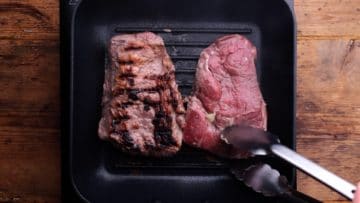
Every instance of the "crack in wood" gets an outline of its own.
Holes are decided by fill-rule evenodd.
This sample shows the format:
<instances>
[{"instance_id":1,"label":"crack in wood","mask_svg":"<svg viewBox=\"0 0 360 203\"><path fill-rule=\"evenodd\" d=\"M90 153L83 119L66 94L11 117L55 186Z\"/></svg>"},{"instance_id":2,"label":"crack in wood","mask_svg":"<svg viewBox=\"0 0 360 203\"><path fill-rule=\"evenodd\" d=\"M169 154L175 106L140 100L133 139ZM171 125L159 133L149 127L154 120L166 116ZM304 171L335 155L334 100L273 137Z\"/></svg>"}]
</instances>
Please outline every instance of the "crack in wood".
<instances>
[{"instance_id":1,"label":"crack in wood","mask_svg":"<svg viewBox=\"0 0 360 203\"><path fill-rule=\"evenodd\" d=\"M352 51L353 51L355 46L355 41L357 40L351 39L348 44L347 47L347 49L344 55L340 68L340 73L344 71L344 67L347 65L347 61L348 57Z\"/></svg>"}]
</instances>

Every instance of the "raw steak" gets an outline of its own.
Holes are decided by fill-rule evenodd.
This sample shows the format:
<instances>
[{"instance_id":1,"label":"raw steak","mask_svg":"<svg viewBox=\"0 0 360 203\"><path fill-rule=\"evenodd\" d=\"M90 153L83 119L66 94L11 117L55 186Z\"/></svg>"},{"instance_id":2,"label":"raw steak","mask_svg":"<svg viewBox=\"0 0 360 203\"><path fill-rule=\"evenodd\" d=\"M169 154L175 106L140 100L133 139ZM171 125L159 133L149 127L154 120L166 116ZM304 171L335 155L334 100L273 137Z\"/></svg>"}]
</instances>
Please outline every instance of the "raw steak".
<instances>
[{"instance_id":1,"label":"raw steak","mask_svg":"<svg viewBox=\"0 0 360 203\"><path fill-rule=\"evenodd\" d=\"M185 143L198 148L204 149L221 156L231 158L243 158L248 154L237 151L224 143L220 136L221 131L226 127L235 124L245 124L253 127L265 129L267 124L266 106L260 91L257 79L255 63L256 53L256 48L245 37L235 34L222 37L218 39L201 53L200 58L198 62L196 76L196 88L194 94L190 96L186 116L186 124L183 130Z\"/></svg>"}]
</instances>

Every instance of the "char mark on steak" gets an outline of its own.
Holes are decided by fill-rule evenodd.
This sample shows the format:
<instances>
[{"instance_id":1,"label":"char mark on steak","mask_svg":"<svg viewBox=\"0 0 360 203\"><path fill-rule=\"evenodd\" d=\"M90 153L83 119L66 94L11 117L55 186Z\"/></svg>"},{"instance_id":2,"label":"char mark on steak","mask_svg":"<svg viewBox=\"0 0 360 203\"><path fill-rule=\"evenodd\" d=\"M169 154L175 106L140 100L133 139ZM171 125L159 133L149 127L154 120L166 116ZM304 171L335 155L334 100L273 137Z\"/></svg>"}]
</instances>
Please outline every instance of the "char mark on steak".
<instances>
[{"instance_id":1,"label":"char mark on steak","mask_svg":"<svg viewBox=\"0 0 360 203\"><path fill-rule=\"evenodd\" d=\"M235 34L222 37L218 39L201 53L200 58L198 62L196 76L196 88L194 94L189 97L189 103L187 104L186 123L183 129L184 137L184 142L192 146L203 149L224 157L233 158L245 158L248 154L244 152L239 152L229 145L226 145L220 137L220 133L225 127L236 124L246 124L257 128L266 129L267 122L266 107L258 84L255 65L256 49L247 38L240 35Z\"/></svg>"},{"instance_id":2,"label":"char mark on steak","mask_svg":"<svg viewBox=\"0 0 360 203\"><path fill-rule=\"evenodd\" d=\"M120 35L115 36L111 39L109 52L110 56L110 65L105 68L105 79L103 87L102 112L102 117L99 123L99 127L98 134L101 139L110 141L123 151L132 154L139 154L147 156L169 156L175 154L180 148L182 141L182 132L180 127L184 122L184 114L185 112L181 95L178 90L175 80L175 71L174 66L166 51L163 40L158 36L150 32Z\"/></svg>"}]
</instances>

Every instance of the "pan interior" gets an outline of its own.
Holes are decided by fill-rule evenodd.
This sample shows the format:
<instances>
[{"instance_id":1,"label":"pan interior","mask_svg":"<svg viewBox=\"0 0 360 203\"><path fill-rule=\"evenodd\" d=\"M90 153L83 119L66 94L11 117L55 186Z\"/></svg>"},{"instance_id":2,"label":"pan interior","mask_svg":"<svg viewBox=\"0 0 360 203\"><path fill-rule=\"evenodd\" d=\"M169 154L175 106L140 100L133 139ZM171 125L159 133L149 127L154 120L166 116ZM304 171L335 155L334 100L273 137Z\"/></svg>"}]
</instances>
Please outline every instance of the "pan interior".
<instances>
[{"instance_id":1,"label":"pan interior","mask_svg":"<svg viewBox=\"0 0 360 203\"><path fill-rule=\"evenodd\" d=\"M293 148L294 136L294 60L295 50L294 43L295 37L293 16L291 10L283 0L270 1L266 0L201 0L195 1L187 0L179 1L159 0L155 1L137 0L110 0L106 1L92 0L83 0L76 11L73 24L72 75L72 94L71 105L72 109L71 148L71 171L75 186L84 197L93 203L99 201L106 202L149 202L153 201L176 202L232 202L241 196L245 202L262 202L264 199L234 180L229 174L225 162L203 152L185 146L175 157L158 159L127 156L114 149L111 145L99 140L97 136L97 128L101 113L102 85L104 81L104 68L107 62L107 45L111 37L117 34L150 31L160 35L164 39L167 50L176 68L176 77L181 93L185 96L190 94L193 87L196 65L201 51L219 37L229 34L244 34L257 48L258 56L256 61L258 77L263 95L267 105L269 130L279 135L283 144ZM268 159L272 166L292 180L293 172L289 166L272 159Z\"/></svg>"}]
</instances>

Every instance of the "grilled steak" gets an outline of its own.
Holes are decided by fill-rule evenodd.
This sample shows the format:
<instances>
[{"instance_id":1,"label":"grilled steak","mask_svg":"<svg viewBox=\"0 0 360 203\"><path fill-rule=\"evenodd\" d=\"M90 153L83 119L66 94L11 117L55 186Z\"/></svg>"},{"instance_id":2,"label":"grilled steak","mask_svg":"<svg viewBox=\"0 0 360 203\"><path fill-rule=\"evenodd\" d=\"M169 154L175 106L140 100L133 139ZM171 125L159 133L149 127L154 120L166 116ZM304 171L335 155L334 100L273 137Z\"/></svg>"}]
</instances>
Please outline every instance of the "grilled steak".
<instances>
[{"instance_id":1,"label":"grilled steak","mask_svg":"<svg viewBox=\"0 0 360 203\"><path fill-rule=\"evenodd\" d=\"M123 151L132 154L139 154L147 156L168 156L177 152L181 146L182 140L182 132L179 125L184 123L184 111L183 102L175 81L174 67L166 51L162 38L150 32L143 33L119 35L112 38L110 44L110 64L105 70L105 79L103 87L102 112L102 117L99 123L98 135L101 139L110 141L114 143Z\"/></svg>"},{"instance_id":2,"label":"grilled steak","mask_svg":"<svg viewBox=\"0 0 360 203\"><path fill-rule=\"evenodd\" d=\"M235 124L246 124L258 128L266 129L267 120L265 103L263 99L258 85L255 65L256 49L246 38L240 35L228 35L217 40L201 53L197 68L196 77L196 89L193 95L189 97L189 102L186 117L186 124L183 130L184 136L184 142L192 146L204 149L221 156L232 158L242 158L248 154L237 151L233 148L225 144L220 137L220 133L225 127Z\"/></svg>"}]
</instances>

